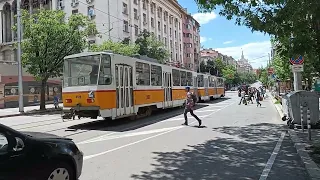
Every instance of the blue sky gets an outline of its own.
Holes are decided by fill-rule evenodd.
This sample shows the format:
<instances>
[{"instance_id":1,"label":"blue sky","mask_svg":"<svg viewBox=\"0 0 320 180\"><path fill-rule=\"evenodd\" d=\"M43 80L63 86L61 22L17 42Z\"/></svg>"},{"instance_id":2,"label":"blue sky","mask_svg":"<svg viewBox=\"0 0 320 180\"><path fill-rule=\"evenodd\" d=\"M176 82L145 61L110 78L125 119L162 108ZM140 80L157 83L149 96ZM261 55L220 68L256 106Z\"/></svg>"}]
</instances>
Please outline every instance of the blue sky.
<instances>
[{"instance_id":1,"label":"blue sky","mask_svg":"<svg viewBox=\"0 0 320 180\"><path fill-rule=\"evenodd\" d=\"M239 59L241 55L241 51L243 50L245 58L247 58L253 67L253 68L257 68L262 66L266 66L268 58L268 54L271 50L270 37L262 33L256 32L252 33L250 29L244 26L238 26L234 24L234 20L229 21L224 17L218 15L219 10L215 10L215 12L204 14L198 12L198 8L194 0L178 0L181 6L188 9L188 12L192 14L195 19L201 24L200 34L201 38L201 45L207 48L212 48L220 52L220 53L234 57L235 59Z\"/></svg>"}]
</instances>

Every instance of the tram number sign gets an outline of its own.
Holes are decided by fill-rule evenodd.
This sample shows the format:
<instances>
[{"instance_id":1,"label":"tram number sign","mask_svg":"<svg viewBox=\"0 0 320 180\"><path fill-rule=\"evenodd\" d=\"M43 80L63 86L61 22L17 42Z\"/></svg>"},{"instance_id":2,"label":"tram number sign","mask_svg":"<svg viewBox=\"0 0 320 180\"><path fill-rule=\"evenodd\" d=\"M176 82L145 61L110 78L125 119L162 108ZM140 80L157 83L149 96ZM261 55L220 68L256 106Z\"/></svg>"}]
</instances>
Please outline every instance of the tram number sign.
<instances>
[{"instance_id":1,"label":"tram number sign","mask_svg":"<svg viewBox=\"0 0 320 180\"><path fill-rule=\"evenodd\" d=\"M304 63L304 59L303 56L300 55L297 59L293 58L293 56L290 60L290 63L293 65L302 65Z\"/></svg>"}]
</instances>

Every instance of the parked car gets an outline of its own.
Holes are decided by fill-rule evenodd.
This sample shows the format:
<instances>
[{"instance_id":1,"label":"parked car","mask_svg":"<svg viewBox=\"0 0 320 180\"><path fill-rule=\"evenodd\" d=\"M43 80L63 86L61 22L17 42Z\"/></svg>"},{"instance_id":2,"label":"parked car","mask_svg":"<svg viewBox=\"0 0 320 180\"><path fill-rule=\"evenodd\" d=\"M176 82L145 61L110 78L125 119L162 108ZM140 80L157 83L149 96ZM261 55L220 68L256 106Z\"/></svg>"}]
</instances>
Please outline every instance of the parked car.
<instances>
[{"instance_id":1,"label":"parked car","mask_svg":"<svg viewBox=\"0 0 320 180\"><path fill-rule=\"evenodd\" d=\"M83 154L71 139L61 137L51 134L36 132L19 132L0 123L0 180L75 180L81 176L83 161Z\"/></svg>"}]
</instances>

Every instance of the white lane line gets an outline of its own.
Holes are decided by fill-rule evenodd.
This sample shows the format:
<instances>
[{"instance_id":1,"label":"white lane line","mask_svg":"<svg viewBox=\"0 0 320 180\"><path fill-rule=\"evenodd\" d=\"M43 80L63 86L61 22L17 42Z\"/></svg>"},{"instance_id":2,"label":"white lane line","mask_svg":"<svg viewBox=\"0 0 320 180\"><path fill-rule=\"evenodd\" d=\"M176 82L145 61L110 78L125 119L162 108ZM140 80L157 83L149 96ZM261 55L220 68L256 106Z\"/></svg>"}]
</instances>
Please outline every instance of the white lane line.
<instances>
[{"instance_id":1,"label":"white lane line","mask_svg":"<svg viewBox=\"0 0 320 180\"><path fill-rule=\"evenodd\" d=\"M103 155L117 150L123 149L123 148L131 146L137 144L141 142L148 141L146 140L152 139L165 134L181 129L186 127L188 126L182 126L176 129L171 130L146 138L121 146L120 146L116 148L101 152L96 154L86 156L82 159L86 160ZM209 114L205 117L208 117L219 111L224 109L235 103L232 103L220 109L219 110ZM194 121L189 124L191 125L198 121Z\"/></svg>"},{"instance_id":2,"label":"white lane line","mask_svg":"<svg viewBox=\"0 0 320 180\"><path fill-rule=\"evenodd\" d=\"M286 132L283 132L281 135L281 136L278 141L266 165L261 175L259 180L266 180L271 169L273 165L277 155L281 147L281 145L286 134Z\"/></svg>"},{"instance_id":3,"label":"white lane line","mask_svg":"<svg viewBox=\"0 0 320 180\"><path fill-rule=\"evenodd\" d=\"M91 140L85 141L80 143L76 143L79 145L82 144L86 144L91 143L104 141L116 139L130 137L138 136L143 135L153 134L162 132L169 131L171 130L180 128L182 126L179 126L175 127L166 128L150 130L140 132L136 132L123 134L109 136L102 138Z\"/></svg>"}]
</instances>

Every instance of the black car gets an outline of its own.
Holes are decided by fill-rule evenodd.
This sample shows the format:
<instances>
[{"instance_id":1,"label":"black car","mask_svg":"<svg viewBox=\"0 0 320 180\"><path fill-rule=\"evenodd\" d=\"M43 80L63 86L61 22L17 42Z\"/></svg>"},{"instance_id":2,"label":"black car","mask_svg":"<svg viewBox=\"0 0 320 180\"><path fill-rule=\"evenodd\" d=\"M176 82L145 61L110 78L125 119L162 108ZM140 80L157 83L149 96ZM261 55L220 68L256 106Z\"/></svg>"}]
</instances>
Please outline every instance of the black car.
<instances>
[{"instance_id":1,"label":"black car","mask_svg":"<svg viewBox=\"0 0 320 180\"><path fill-rule=\"evenodd\" d=\"M83 162L83 154L72 140L72 139L65 138L50 134L35 132L19 132L1 124L0 125L0 180L77 180L81 174Z\"/></svg>"}]
</instances>

